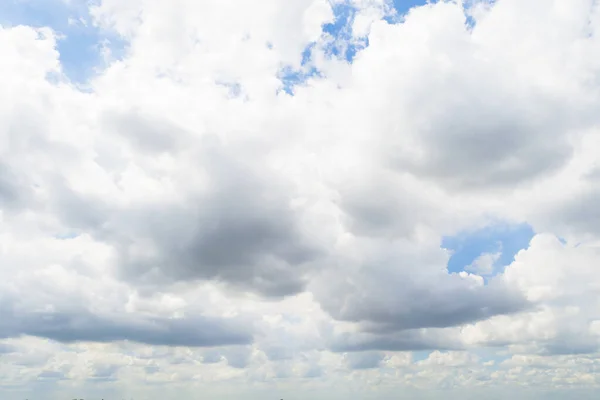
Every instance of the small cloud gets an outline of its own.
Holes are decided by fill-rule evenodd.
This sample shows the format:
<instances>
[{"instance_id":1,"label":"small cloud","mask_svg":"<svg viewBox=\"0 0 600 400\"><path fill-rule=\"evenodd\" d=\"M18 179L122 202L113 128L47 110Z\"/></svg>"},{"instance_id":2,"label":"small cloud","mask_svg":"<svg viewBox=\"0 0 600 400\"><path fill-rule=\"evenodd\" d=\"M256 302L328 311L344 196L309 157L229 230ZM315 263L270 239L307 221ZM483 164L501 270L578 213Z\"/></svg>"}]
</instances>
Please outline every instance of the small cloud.
<instances>
[{"instance_id":1,"label":"small cloud","mask_svg":"<svg viewBox=\"0 0 600 400\"><path fill-rule=\"evenodd\" d=\"M502 254L500 251L495 253L483 253L478 257L469 265L465 267L465 271L477 274L477 275L486 276L492 275L494 272L496 263L500 258Z\"/></svg>"}]
</instances>

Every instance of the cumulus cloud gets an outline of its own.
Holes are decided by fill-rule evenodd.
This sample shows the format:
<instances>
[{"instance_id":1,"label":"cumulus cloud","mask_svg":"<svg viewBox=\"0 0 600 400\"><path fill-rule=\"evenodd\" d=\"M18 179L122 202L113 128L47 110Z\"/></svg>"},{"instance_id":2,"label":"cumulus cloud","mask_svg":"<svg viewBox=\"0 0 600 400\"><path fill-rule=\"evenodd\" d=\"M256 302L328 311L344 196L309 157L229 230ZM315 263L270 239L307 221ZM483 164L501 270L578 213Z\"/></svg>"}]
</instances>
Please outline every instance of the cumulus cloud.
<instances>
[{"instance_id":1,"label":"cumulus cloud","mask_svg":"<svg viewBox=\"0 0 600 400\"><path fill-rule=\"evenodd\" d=\"M486 253L482 254L478 257L469 265L465 269L466 271L474 273L478 275L483 276L491 275L494 271L494 265L499 259L501 255L501 252L494 253Z\"/></svg>"},{"instance_id":2,"label":"cumulus cloud","mask_svg":"<svg viewBox=\"0 0 600 400\"><path fill-rule=\"evenodd\" d=\"M228 344L242 344L251 342L252 338L251 334L239 324L235 325L227 321L206 318L186 319L186 320L150 318L132 321L130 317L123 321L123 316L104 316L90 315L82 311L69 314L65 312L42 312L13 316L6 319L0 332L1 337L14 337L20 335L29 335L48 338L62 342L85 341L105 342L123 340L133 340L152 345L195 346L204 347ZM4 314L8 317L10 310L3 310Z\"/></svg>"},{"instance_id":3,"label":"cumulus cloud","mask_svg":"<svg viewBox=\"0 0 600 400\"><path fill-rule=\"evenodd\" d=\"M465 273L457 274L449 274L445 268L448 256L437 246L427 246L419 247L419 243L410 242L400 243L385 249L377 248L373 258L368 258L358 265L355 272L351 271L337 270L325 278L316 291L317 296L325 310L337 319L363 323L365 328L371 331L389 332L412 329L449 327L488 318L494 315L514 313L527 308L527 301L519 293L498 280L492 280L486 285L481 277ZM344 280L334 279L334 275L345 276Z\"/></svg>"},{"instance_id":4,"label":"cumulus cloud","mask_svg":"<svg viewBox=\"0 0 600 400\"><path fill-rule=\"evenodd\" d=\"M400 17L390 1L267 0L260 2L209 1L103 0L84 7L91 24L125 41L122 58L109 60L83 86L72 83L64 71L58 31L21 25L0 28L0 285L0 355L27 371L18 376L0 365L0 374L10 380L133 382L191 382L260 385L275 381L338 383L353 377L356 384L383 388L402 377L402 386L420 388L428 379L440 388L481 387L495 381L511 384L528 375L537 385L544 379L536 365L546 363L554 371L548 383L597 385L586 364L599 350L597 218L599 50L600 8L593 0L442 1L415 7ZM491 226L498 220L529 224L537 234L503 271L495 268L502 251L479 252L458 271L448 271L449 253L440 246L444 237ZM578 367L567 375L555 363L571 362ZM41 348L36 355L25 351L30 342ZM411 352L434 351L416 360ZM87 360L74 361L79 351Z\"/></svg>"}]
</instances>

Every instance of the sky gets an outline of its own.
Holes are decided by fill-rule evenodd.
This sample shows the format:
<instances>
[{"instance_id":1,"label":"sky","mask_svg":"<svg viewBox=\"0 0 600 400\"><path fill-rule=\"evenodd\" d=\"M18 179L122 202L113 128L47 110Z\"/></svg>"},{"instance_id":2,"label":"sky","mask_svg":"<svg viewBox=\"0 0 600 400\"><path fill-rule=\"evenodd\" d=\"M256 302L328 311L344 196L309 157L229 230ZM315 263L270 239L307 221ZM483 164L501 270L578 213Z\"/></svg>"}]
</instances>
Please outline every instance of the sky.
<instances>
[{"instance_id":1,"label":"sky","mask_svg":"<svg viewBox=\"0 0 600 400\"><path fill-rule=\"evenodd\" d=\"M477 399L552 400L597 398L600 393L600 137L600 6L595 0L466 0L462 1L342 0L92 0L5 0L0 5L0 398L10 400L211 398L216 400L241 399Z\"/></svg>"}]
</instances>

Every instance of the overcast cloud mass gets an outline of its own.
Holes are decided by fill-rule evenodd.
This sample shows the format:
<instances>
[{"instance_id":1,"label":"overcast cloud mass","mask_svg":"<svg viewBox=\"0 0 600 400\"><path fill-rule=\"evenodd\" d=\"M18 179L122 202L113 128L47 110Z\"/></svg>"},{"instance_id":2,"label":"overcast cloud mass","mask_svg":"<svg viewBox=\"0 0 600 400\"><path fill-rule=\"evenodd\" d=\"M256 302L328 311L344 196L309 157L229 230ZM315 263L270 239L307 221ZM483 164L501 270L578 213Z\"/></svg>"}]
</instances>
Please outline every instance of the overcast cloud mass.
<instances>
[{"instance_id":1,"label":"overcast cloud mass","mask_svg":"<svg viewBox=\"0 0 600 400\"><path fill-rule=\"evenodd\" d=\"M594 0L464 0L431 2L395 0L2 0L0 7L0 398L5 399L126 398L301 399L596 399L600 391L600 3Z\"/></svg>"}]
</instances>

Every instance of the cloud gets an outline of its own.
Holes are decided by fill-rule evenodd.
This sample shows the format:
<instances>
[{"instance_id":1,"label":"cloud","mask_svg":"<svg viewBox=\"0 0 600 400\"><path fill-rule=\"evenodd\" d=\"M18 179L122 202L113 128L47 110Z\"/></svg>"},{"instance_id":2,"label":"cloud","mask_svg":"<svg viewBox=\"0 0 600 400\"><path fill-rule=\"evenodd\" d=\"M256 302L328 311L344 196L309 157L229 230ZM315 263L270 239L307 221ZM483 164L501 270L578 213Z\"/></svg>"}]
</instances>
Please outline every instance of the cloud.
<instances>
[{"instance_id":1,"label":"cloud","mask_svg":"<svg viewBox=\"0 0 600 400\"><path fill-rule=\"evenodd\" d=\"M593 304L598 289L597 278L593 268L598 250L595 245L584 244L576 245L561 242L558 238L549 234L538 235L532 240L530 248L519 253L512 264L507 268L503 278L510 286L517 287L536 306L531 310L513 317L499 316L475 324L466 328L463 332L467 342L483 345L498 343L508 343L524 345L533 353L557 355L558 354L587 354L597 352L599 343L593 323L599 318Z\"/></svg>"},{"instance_id":2,"label":"cloud","mask_svg":"<svg viewBox=\"0 0 600 400\"><path fill-rule=\"evenodd\" d=\"M449 333L441 329L423 329L419 330L404 330L400 332L384 333L370 333L342 332L335 335L330 339L329 345L331 350L335 352L393 351L397 352L418 351L436 349L460 349L463 345L457 335Z\"/></svg>"},{"instance_id":3,"label":"cloud","mask_svg":"<svg viewBox=\"0 0 600 400\"><path fill-rule=\"evenodd\" d=\"M129 340L154 345L162 345L203 347L250 343L253 339L247 329L228 321L206 318L198 318L181 320L152 318L133 320L129 319L118 321L124 317L102 317L94 315L88 315L84 312L71 314L56 312L41 312L9 317L0 331L0 337L12 337L20 335L27 335L43 337L61 342L88 341L97 342L106 342L124 340Z\"/></svg>"},{"instance_id":4,"label":"cloud","mask_svg":"<svg viewBox=\"0 0 600 400\"><path fill-rule=\"evenodd\" d=\"M11 170L9 170L7 166L0 165L0 201L2 204L2 209L9 211L17 209L23 206L27 201L28 188L24 185L19 180Z\"/></svg>"},{"instance_id":5,"label":"cloud","mask_svg":"<svg viewBox=\"0 0 600 400\"><path fill-rule=\"evenodd\" d=\"M0 354L7 354L15 352L17 350L14 346L7 344L2 343L1 345L0 343Z\"/></svg>"},{"instance_id":6,"label":"cloud","mask_svg":"<svg viewBox=\"0 0 600 400\"><path fill-rule=\"evenodd\" d=\"M204 161L209 180L204 191L196 196L186 196L180 203L157 203L139 206L109 209L104 205L72 194L59 203L60 212L70 228L91 231L95 237L115 246L119 252L120 274L127 280L145 282L184 281L198 279L217 279L271 296L293 294L303 290L306 271L322 250L302 229L295 214L288 206L285 191L274 181L265 180L263 171L253 171L254 167L246 164L225 152L218 146L199 155ZM140 246L148 247L146 251L139 253Z\"/></svg>"},{"instance_id":7,"label":"cloud","mask_svg":"<svg viewBox=\"0 0 600 400\"><path fill-rule=\"evenodd\" d=\"M490 9L486 16L479 20L473 33L467 30L463 13L459 6L448 1L413 10L400 27L379 23L372 29L369 47L355 65L357 85L372 85L370 90L379 94L378 103L398 104L398 112L382 116L378 125L391 128L373 132L383 139L382 153L397 168L437 182L450 190L505 187L526 182L554 171L568 161L572 153L565 134L580 127L578 120L585 120L590 106L580 94L577 78L565 85L548 85L537 71L538 62L554 60L554 55L548 47L534 45L537 62L528 58L527 67L519 62L525 57L525 47L510 48L505 44L525 35L534 43L545 43L548 39L542 35L544 21L535 25L515 24L513 10L518 6L507 0ZM555 76L566 73L566 68L586 68L585 64L566 65L558 61L546 64L545 73ZM574 24L584 22L580 20L560 20L554 27L572 38ZM384 54L387 62L382 64L376 77L369 79L365 72L372 70ZM548 16L544 22L557 18L550 9L539 9ZM565 53L576 51L570 42L563 42ZM514 30L506 32L510 19ZM503 42L498 39L498 32L502 32ZM392 74L391 68L401 68ZM436 29L424 28L434 24Z\"/></svg>"},{"instance_id":8,"label":"cloud","mask_svg":"<svg viewBox=\"0 0 600 400\"><path fill-rule=\"evenodd\" d=\"M517 313L529 307L528 301L518 291L511 288L499 279L492 279L486 285L481 277L465 273L451 274L444 268L449 257L437 244L407 240L399 240L383 247L373 247L370 253L360 254L358 260L347 260L344 268L332 269L312 289L324 309L336 319L360 324L362 329L375 333L388 333L423 328L438 328L451 327L486 319L495 315ZM360 249L361 242L348 244L355 249ZM334 277L345 276L343 280ZM356 266L351 263L357 261Z\"/></svg>"},{"instance_id":9,"label":"cloud","mask_svg":"<svg viewBox=\"0 0 600 400\"><path fill-rule=\"evenodd\" d=\"M600 8L591 1L502 0L469 4L444 0L414 8L397 23L390 23L392 2L303 0L250 2L177 0L175 5L155 0L102 0L89 7L95 27L128 43L121 59L108 61L84 86L73 84L65 74L56 34L51 28L0 27L0 176L0 312L3 316L1 353L22 375L0 365L0 373L16 386L39 380L116 385L122 381L155 388L169 384L181 391L210 388L206 396L232 397L231 387L271 390L275 382L296 395L298 388L341 387L356 394L376 388L481 388L486 385L597 386L592 370L599 344L596 202L598 195L598 35ZM444 240L469 232L484 235L499 225L532 227L526 233L509 230L502 249L481 249L456 269ZM286 94L286 70L302 80ZM552 369L545 375L539 372L539 362Z\"/></svg>"},{"instance_id":10,"label":"cloud","mask_svg":"<svg viewBox=\"0 0 600 400\"><path fill-rule=\"evenodd\" d=\"M375 352L363 352L361 353L350 353L346 355L346 361L350 369L369 369L378 368L383 360L384 357L383 354Z\"/></svg>"},{"instance_id":11,"label":"cloud","mask_svg":"<svg viewBox=\"0 0 600 400\"><path fill-rule=\"evenodd\" d=\"M478 257L469 265L465 267L465 271L474 273L481 276L491 275L494 271L495 263L499 260L502 253L498 252L496 253L483 253Z\"/></svg>"},{"instance_id":12,"label":"cloud","mask_svg":"<svg viewBox=\"0 0 600 400\"><path fill-rule=\"evenodd\" d=\"M64 343L129 341L154 345L205 347L248 344L253 342L255 329L248 315L223 316L219 310L211 309L211 300L203 299L201 305L193 305L183 299L155 293L145 295L128 285L110 278L107 273L114 258L111 248L95 243L87 234L70 239L50 238L33 238L24 246L14 232L3 231L0 235L11 250L0 255L2 265L11 266L18 260L20 269L5 268L2 272L3 281L1 285L0 306L4 319L0 332L0 337L5 338L28 336L42 337ZM30 246L36 249L33 253Z\"/></svg>"}]
</instances>

